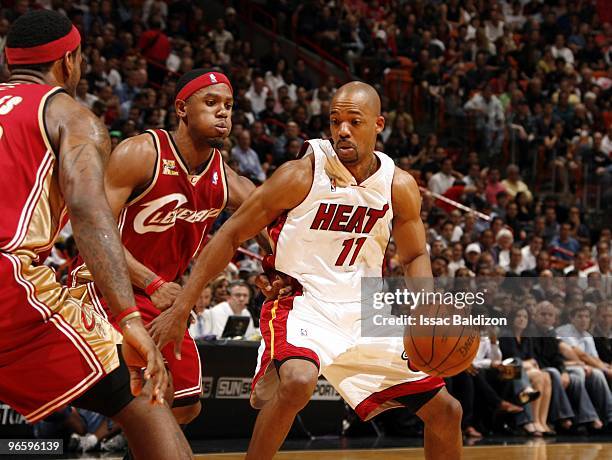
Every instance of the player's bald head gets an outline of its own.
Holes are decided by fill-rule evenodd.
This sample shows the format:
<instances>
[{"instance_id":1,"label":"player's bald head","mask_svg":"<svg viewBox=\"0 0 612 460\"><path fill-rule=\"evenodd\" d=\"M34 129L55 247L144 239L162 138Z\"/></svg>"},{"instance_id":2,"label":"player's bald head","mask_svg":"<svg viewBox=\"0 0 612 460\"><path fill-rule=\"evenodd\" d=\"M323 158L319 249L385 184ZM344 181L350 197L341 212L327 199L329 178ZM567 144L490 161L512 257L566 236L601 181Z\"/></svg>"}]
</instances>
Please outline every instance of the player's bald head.
<instances>
[{"instance_id":1,"label":"player's bald head","mask_svg":"<svg viewBox=\"0 0 612 460\"><path fill-rule=\"evenodd\" d=\"M335 94L332 100L331 109L333 112L335 105L341 105L348 104L357 106L362 111L374 116L379 116L381 109L381 101L378 92L370 85L362 82L354 81L346 84L340 87Z\"/></svg>"}]
</instances>

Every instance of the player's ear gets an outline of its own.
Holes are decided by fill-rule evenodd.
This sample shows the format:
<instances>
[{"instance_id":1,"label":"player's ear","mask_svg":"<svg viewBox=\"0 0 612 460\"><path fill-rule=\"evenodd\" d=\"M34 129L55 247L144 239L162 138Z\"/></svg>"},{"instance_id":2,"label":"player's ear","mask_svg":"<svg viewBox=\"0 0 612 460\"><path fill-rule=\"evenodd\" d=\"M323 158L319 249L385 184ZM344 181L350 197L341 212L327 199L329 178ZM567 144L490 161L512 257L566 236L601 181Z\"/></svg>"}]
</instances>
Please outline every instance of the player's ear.
<instances>
[{"instance_id":1,"label":"player's ear","mask_svg":"<svg viewBox=\"0 0 612 460\"><path fill-rule=\"evenodd\" d=\"M383 116L378 116L376 120L376 133L379 134L384 130L385 126L385 120Z\"/></svg>"},{"instance_id":2,"label":"player's ear","mask_svg":"<svg viewBox=\"0 0 612 460\"><path fill-rule=\"evenodd\" d=\"M186 102L180 99L176 99L178 100L175 100L175 111L178 117L182 118L186 116Z\"/></svg>"}]
</instances>

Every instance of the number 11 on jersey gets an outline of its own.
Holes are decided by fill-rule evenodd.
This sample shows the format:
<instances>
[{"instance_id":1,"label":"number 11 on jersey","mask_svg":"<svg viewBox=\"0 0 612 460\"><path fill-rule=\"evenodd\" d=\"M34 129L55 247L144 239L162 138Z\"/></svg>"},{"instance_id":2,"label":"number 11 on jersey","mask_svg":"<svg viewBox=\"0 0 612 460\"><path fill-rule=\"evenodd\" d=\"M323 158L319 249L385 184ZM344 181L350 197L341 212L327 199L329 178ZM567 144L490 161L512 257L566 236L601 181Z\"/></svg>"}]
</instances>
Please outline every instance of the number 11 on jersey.
<instances>
[{"instance_id":1,"label":"number 11 on jersey","mask_svg":"<svg viewBox=\"0 0 612 460\"><path fill-rule=\"evenodd\" d=\"M354 248L353 254L350 261L348 265L351 266L355 263L357 256L361 249L367 238L367 237L356 238L351 238L346 240L342 243L343 249L338 258L335 264L337 266L342 266L345 262L352 249Z\"/></svg>"}]
</instances>

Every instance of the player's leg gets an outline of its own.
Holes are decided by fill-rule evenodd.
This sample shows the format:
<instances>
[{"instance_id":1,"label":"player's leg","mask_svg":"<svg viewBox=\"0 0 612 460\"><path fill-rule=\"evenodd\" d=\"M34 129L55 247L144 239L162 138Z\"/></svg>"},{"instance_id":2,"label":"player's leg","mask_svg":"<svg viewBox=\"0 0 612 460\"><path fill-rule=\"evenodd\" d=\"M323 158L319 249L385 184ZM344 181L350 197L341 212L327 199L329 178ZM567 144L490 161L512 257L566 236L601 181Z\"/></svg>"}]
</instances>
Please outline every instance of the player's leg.
<instances>
[{"instance_id":1,"label":"player's leg","mask_svg":"<svg viewBox=\"0 0 612 460\"><path fill-rule=\"evenodd\" d=\"M356 345L341 355L330 365L324 369L323 374L355 411L362 420L368 420L385 410L400 407L405 407L425 421L425 454L427 459L460 459L462 438L461 427L462 411L460 403L448 393L441 378L429 376L423 372L412 370L404 358L404 348L403 341L400 337L390 338L357 337Z\"/></svg>"},{"instance_id":2,"label":"player's leg","mask_svg":"<svg viewBox=\"0 0 612 460\"><path fill-rule=\"evenodd\" d=\"M461 425L462 411L461 406L458 401L449 394L445 388L441 388L436 395L421 407L416 413L423 421L425 425L424 441L425 449L425 458L434 460L443 459L462 459L462 442Z\"/></svg>"},{"instance_id":3,"label":"player's leg","mask_svg":"<svg viewBox=\"0 0 612 460\"><path fill-rule=\"evenodd\" d=\"M296 415L309 401L316 386L318 375L318 367L308 360L298 359L290 359L282 364L278 370L279 378L279 384L272 398L266 402L258 415L246 458L248 460L260 460L271 459L281 446L291 427Z\"/></svg>"},{"instance_id":4,"label":"player's leg","mask_svg":"<svg viewBox=\"0 0 612 460\"><path fill-rule=\"evenodd\" d=\"M200 413L202 406L199 400L186 405L177 405L175 404L172 408L172 412L176 420L179 425L185 425L189 423L195 419Z\"/></svg>"},{"instance_id":5,"label":"player's leg","mask_svg":"<svg viewBox=\"0 0 612 460\"><path fill-rule=\"evenodd\" d=\"M165 404L152 404L150 394L150 383L146 383L141 393L137 398L131 395L128 370L122 358L120 366L101 380L84 395L73 402L75 406L99 413L110 418L122 428L132 454L135 459L157 459L161 460L172 459L180 460L192 458L191 450L169 407Z\"/></svg>"},{"instance_id":6,"label":"player's leg","mask_svg":"<svg viewBox=\"0 0 612 460\"><path fill-rule=\"evenodd\" d=\"M134 459L157 459L161 460L172 459L180 460L185 459L193 459L190 447L181 429L178 425L172 413L166 405L152 405L147 397L139 396L112 418L122 427Z\"/></svg>"},{"instance_id":7,"label":"player's leg","mask_svg":"<svg viewBox=\"0 0 612 460\"><path fill-rule=\"evenodd\" d=\"M272 458L283 442L297 413L308 403L315 389L320 368L333 359L333 354L342 351L348 345L343 340L337 327L318 312L311 298L308 302L303 296L295 296L264 303L260 319L260 328L263 339L259 350L258 363L251 396L251 405L255 408L260 409L246 459L259 460Z\"/></svg>"},{"instance_id":8,"label":"player's leg","mask_svg":"<svg viewBox=\"0 0 612 460\"><path fill-rule=\"evenodd\" d=\"M201 363L196 343L186 330L181 349L181 359L177 360L174 354L173 346L171 343L163 349L162 353L167 363L168 369L173 378L174 392L174 402L172 406L172 411L179 425L187 425L192 421L200 414L201 410L200 396L202 391L201 380Z\"/></svg>"}]
</instances>

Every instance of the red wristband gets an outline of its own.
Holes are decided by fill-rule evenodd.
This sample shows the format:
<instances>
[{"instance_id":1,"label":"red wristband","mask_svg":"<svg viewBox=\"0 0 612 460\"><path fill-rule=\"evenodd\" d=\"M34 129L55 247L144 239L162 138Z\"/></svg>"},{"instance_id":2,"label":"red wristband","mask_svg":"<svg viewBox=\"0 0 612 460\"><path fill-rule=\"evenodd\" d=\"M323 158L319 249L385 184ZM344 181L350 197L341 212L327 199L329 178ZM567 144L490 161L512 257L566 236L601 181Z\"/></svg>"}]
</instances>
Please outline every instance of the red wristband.
<instances>
[{"instance_id":1,"label":"red wristband","mask_svg":"<svg viewBox=\"0 0 612 460\"><path fill-rule=\"evenodd\" d=\"M146 286L144 290L148 296L150 296L164 284L167 282L162 278L158 276Z\"/></svg>"},{"instance_id":2,"label":"red wristband","mask_svg":"<svg viewBox=\"0 0 612 460\"><path fill-rule=\"evenodd\" d=\"M133 313L139 312L139 311L138 307L134 306L126 309L122 311L118 316L117 314L116 321L119 325L123 319L129 315Z\"/></svg>"}]
</instances>

